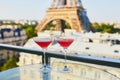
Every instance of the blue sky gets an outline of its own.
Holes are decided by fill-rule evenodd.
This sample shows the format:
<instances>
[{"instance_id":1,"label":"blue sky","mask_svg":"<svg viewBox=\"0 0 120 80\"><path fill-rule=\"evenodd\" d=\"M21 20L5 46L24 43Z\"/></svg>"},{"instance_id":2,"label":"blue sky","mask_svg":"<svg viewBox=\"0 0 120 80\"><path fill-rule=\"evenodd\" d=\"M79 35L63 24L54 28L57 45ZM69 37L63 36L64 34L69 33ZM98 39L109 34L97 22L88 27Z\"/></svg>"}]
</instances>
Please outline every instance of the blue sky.
<instances>
[{"instance_id":1,"label":"blue sky","mask_svg":"<svg viewBox=\"0 0 120 80\"><path fill-rule=\"evenodd\" d=\"M45 16L45 12L48 7L49 6L50 6L52 0L0 0L0 19L33 19L40 20ZM96 22L94 21L99 22L120 22L120 9L119 11L120 5L120 0L82 0L82 3L84 7L87 11L87 14L91 22Z\"/></svg>"}]
</instances>

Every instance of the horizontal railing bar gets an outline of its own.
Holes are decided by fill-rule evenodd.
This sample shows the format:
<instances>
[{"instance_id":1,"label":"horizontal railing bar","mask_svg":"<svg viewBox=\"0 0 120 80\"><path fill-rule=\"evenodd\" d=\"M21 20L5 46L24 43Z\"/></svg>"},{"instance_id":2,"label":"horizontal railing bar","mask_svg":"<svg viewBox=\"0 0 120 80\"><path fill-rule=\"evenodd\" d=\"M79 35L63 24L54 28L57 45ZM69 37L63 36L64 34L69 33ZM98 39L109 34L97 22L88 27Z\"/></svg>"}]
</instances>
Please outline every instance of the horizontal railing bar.
<instances>
[{"instance_id":1,"label":"horizontal railing bar","mask_svg":"<svg viewBox=\"0 0 120 80\"><path fill-rule=\"evenodd\" d=\"M116 59L109 58L105 58L93 56L90 56L78 54L69 54L69 53L66 55L68 60L76 61L81 62L89 63L101 65L114 67L119 68L120 68L120 60ZM32 54L41 55L43 55L43 51L41 50L29 48L21 47L22 46L17 46L5 44L0 44L0 49L13 50L13 51L24 52ZM47 49L46 54L47 56L57 58L64 59L65 58L63 53L62 52L58 52L48 51Z\"/></svg>"},{"instance_id":2,"label":"horizontal railing bar","mask_svg":"<svg viewBox=\"0 0 120 80\"><path fill-rule=\"evenodd\" d=\"M12 50L13 51L24 52L32 54L41 55L43 54L43 52L37 49L26 48L24 47L12 45L4 44L0 44L0 49Z\"/></svg>"},{"instance_id":3,"label":"horizontal railing bar","mask_svg":"<svg viewBox=\"0 0 120 80\"><path fill-rule=\"evenodd\" d=\"M89 63L101 65L115 67L120 68L120 60L116 59L108 58L99 57L95 56L90 56L79 54L68 54L70 53L66 54L67 58L67 60L69 60L81 62ZM54 52L49 52L47 55L51 57L60 58L64 59L64 54L62 53L57 53L57 54Z\"/></svg>"}]
</instances>

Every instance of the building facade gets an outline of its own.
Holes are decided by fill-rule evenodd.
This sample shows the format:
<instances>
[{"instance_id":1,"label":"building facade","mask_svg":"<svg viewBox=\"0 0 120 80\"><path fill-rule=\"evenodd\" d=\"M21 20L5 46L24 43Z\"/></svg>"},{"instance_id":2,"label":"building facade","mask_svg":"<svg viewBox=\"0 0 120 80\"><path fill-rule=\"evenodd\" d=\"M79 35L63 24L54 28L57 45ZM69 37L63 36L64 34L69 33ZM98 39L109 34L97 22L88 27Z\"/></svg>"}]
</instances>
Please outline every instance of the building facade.
<instances>
[{"instance_id":1,"label":"building facade","mask_svg":"<svg viewBox=\"0 0 120 80\"><path fill-rule=\"evenodd\" d=\"M0 43L5 44L15 45L19 46L23 46L25 43L27 39L27 37L25 31L20 27L22 26L16 25L12 26L14 25L1 25L0 28ZM0 49L0 60L3 61L4 59L4 61L10 58L11 57L19 57L19 56L18 52L7 50Z\"/></svg>"}]
</instances>

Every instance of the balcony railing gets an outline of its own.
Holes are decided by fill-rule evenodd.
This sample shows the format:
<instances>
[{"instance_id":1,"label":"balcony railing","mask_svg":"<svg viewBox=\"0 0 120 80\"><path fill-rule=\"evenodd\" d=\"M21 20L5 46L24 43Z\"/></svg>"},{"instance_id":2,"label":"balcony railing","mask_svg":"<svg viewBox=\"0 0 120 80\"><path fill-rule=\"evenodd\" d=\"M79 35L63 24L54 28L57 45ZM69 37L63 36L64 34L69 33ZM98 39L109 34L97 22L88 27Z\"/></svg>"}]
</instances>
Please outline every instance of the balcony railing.
<instances>
[{"instance_id":1,"label":"balcony railing","mask_svg":"<svg viewBox=\"0 0 120 80\"><path fill-rule=\"evenodd\" d=\"M119 68L120 66L120 60L116 59L108 58L98 57L94 56L90 56L78 54L67 54L66 57L67 55L67 60L75 61L80 62L88 63L100 65L112 67ZM0 49L12 50L13 51L24 52L32 54L40 55L43 56L43 54L42 50L27 48L19 46L10 45L6 44L0 44ZM58 53L50 51L46 51L46 56L45 54L46 58L46 64L50 64L50 59L51 57L56 58L64 59L64 54L61 53L63 52L56 52ZM43 60L44 57L42 57L42 62L44 62L44 58Z\"/></svg>"},{"instance_id":2,"label":"balcony railing","mask_svg":"<svg viewBox=\"0 0 120 80\"><path fill-rule=\"evenodd\" d=\"M68 62L68 64L66 64L70 67L71 71L69 75L69 72L68 74L60 72L61 68L63 68L64 62L51 61L54 59L52 58L57 58L54 60L60 59L64 59L65 57L63 53L61 52L56 52L48 51L47 49L46 54L46 64L50 64L50 68L51 68L50 72L46 73L43 73L39 71L39 70L42 65L40 64L34 64L20 67L11 69L6 71L1 72L0 75L0 80L27 80L25 79L34 80L67 80L80 80L78 79L87 80L120 80L119 68L120 66L120 60L116 59L107 58L91 56L84 55L78 54L70 54L70 53L66 55L68 60L72 61L73 62ZM42 56L42 61L44 64L44 56L42 50L36 49L27 48L19 46L10 45L6 44L0 44L0 50L5 49L5 50L9 50L21 52L25 52L30 54L34 54ZM85 64L80 63L82 62L87 63L91 63L90 65ZM94 65L96 66L91 65L92 64L102 65L100 66L102 67ZM73 61L77 62L79 63L74 63ZM70 77L65 77L68 76ZM102 66L103 64L103 68Z\"/></svg>"}]
</instances>

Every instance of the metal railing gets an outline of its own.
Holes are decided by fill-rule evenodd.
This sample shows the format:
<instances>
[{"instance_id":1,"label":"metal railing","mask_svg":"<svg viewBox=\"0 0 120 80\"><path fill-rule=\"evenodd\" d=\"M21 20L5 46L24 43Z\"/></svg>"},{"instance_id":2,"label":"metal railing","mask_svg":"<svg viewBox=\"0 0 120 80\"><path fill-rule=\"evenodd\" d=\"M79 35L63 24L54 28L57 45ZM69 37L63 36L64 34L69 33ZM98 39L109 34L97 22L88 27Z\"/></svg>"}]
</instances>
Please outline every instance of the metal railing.
<instances>
[{"instance_id":1,"label":"metal railing","mask_svg":"<svg viewBox=\"0 0 120 80\"><path fill-rule=\"evenodd\" d=\"M120 68L120 60L116 59L108 58L98 57L94 56L90 56L78 54L68 54L66 55L67 59L68 60L80 62L82 62L94 64L108 66L113 67ZM42 50L27 48L19 46L10 45L6 44L0 44L0 49L12 50L13 51L24 52L32 54L40 55L43 56L43 51ZM56 58L64 59L64 54L61 53L63 52L58 52L48 51L47 49L46 53L45 57L46 55L46 64L49 64L50 63L50 59L51 57ZM44 62L44 58L43 60L44 57L42 57L42 62Z\"/></svg>"}]
</instances>

